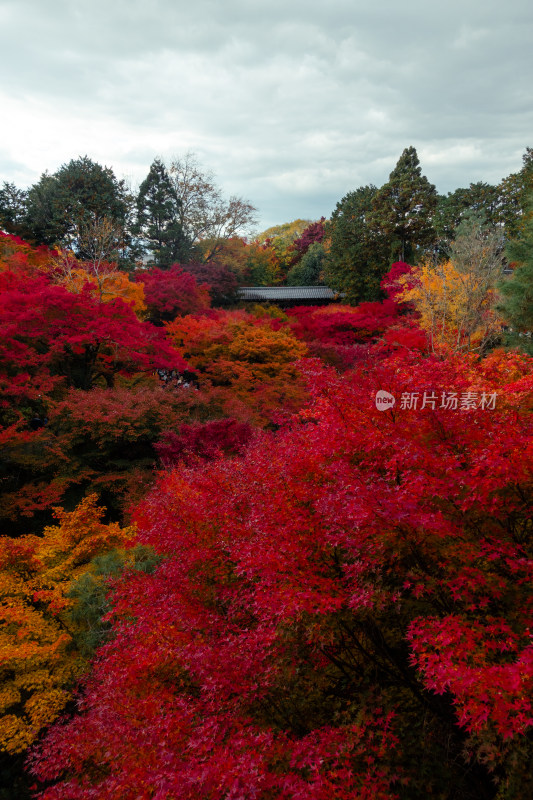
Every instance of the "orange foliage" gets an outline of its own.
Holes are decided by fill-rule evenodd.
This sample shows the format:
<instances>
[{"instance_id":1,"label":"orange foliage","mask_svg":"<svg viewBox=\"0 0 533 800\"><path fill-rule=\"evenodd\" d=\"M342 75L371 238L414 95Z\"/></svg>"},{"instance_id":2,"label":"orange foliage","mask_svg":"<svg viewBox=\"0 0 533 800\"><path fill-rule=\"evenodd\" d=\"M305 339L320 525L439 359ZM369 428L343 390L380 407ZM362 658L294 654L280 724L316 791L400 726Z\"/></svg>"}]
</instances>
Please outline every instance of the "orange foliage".
<instances>
[{"instance_id":1,"label":"orange foliage","mask_svg":"<svg viewBox=\"0 0 533 800\"><path fill-rule=\"evenodd\" d=\"M50 266L51 260L55 255L55 251L50 250L44 246L34 247L29 244L17 236L4 233L0 230L0 272L7 270L7 269L15 271L22 270L29 272L44 272L48 270Z\"/></svg>"},{"instance_id":2,"label":"orange foliage","mask_svg":"<svg viewBox=\"0 0 533 800\"><path fill-rule=\"evenodd\" d=\"M65 275L60 282L71 292L80 293L87 282L93 286L91 293L94 297L104 302L109 302L118 298L123 300L132 307L138 317L142 319L146 314L147 309L144 300L144 289L143 284L130 281L126 273L113 269L96 274L90 271L90 264L88 270L81 266L71 270L69 274Z\"/></svg>"},{"instance_id":3,"label":"orange foliage","mask_svg":"<svg viewBox=\"0 0 533 800\"><path fill-rule=\"evenodd\" d=\"M274 320L259 319L243 311L213 313L208 316L178 318L166 326L170 339L181 354L187 354L187 361L198 374L200 387L219 387L226 394L228 401L241 400L252 412L252 420L261 423L269 421L279 408L295 409L304 398L304 390L296 362L307 353L305 344L299 341L286 329L275 329L280 325Z\"/></svg>"}]
</instances>

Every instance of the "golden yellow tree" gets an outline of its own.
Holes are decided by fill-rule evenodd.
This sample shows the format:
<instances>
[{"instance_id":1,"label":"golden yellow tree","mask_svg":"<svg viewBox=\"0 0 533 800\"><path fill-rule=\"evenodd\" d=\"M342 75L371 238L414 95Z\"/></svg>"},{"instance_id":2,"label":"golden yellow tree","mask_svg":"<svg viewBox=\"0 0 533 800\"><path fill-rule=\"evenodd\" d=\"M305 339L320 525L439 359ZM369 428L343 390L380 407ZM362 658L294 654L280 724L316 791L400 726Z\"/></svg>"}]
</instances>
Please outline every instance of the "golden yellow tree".
<instances>
[{"instance_id":1,"label":"golden yellow tree","mask_svg":"<svg viewBox=\"0 0 533 800\"><path fill-rule=\"evenodd\" d=\"M30 535L14 539L0 536L0 749L12 753L21 753L36 740L42 730L57 718L70 698L73 687L87 666L87 662L73 645L77 633L69 614L74 602L67 594L76 580L88 570L91 560L97 555L115 548L122 548L133 539L136 531L132 527L121 529L117 523L102 524L103 508L98 508L96 494L84 499L73 512L67 512L60 508L54 509L59 525L47 527L42 537Z\"/></svg>"},{"instance_id":2,"label":"golden yellow tree","mask_svg":"<svg viewBox=\"0 0 533 800\"><path fill-rule=\"evenodd\" d=\"M401 278L400 282L404 284L404 290L398 299L411 302L420 316L420 324L427 332L432 350L446 344L455 351L474 351L483 352L491 342L496 340L501 332L502 320L494 308L496 300L496 286L503 273L502 243L497 233L486 233L478 222L470 220L459 234L451 249L450 259L441 264L433 264L428 261L422 262L412 273Z\"/></svg>"}]
</instances>

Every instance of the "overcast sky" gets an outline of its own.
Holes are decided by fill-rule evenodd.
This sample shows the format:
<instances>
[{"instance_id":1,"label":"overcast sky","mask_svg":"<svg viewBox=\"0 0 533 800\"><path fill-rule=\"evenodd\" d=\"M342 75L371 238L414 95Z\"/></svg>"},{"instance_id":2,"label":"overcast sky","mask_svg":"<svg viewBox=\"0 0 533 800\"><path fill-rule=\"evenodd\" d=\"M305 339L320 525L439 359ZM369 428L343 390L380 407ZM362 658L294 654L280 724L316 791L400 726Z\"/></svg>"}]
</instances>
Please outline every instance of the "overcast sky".
<instances>
[{"instance_id":1,"label":"overcast sky","mask_svg":"<svg viewBox=\"0 0 533 800\"><path fill-rule=\"evenodd\" d=\"M416 146L424 174L443 193L479 180L496 183L521 167L526 146L533 146L532 0L443 0L319 0L42 0L0 0L0 183L7 179L23 188L72 159L85 154L139 186L156 155L167 161L192 150L215 174L223 193L240 195L259 208L259 229L295 219L328 217L345 193L367 183L383 185L405 147Z\"/></svg>"}]
</instances>

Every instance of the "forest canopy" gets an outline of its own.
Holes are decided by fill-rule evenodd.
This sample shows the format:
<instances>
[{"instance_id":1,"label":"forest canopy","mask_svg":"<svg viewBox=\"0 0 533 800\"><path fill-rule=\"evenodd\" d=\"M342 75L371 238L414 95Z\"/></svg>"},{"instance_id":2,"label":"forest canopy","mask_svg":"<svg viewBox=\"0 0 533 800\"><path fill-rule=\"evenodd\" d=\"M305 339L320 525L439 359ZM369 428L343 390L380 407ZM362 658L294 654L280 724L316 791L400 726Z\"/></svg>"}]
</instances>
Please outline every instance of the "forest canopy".
<instances>
[{"instance_id":1,"label":"forest canopy","mask_svg":"<svg viewBox=\"0 0 533 800\"><path fill-rule=\"evenodd\" d=\"M136 196L107 168L81 156L24 191L8 183L0 191L0 315L0 795L3 800L197 799L320 800L530 800L533 720L532 571L533 406L532 151L527 149L522 170L495 186L479 183L441 197L423 174L415 148L406 148L384 186L357 187L342 199L329 219L297 220L250 235L256 209L241 198L227 198L192 154L167 164L155 159ZM238 288L248 286L331 286L331 297L323 305L261 305L243 300Z\"/></svg>"}]
</instances>

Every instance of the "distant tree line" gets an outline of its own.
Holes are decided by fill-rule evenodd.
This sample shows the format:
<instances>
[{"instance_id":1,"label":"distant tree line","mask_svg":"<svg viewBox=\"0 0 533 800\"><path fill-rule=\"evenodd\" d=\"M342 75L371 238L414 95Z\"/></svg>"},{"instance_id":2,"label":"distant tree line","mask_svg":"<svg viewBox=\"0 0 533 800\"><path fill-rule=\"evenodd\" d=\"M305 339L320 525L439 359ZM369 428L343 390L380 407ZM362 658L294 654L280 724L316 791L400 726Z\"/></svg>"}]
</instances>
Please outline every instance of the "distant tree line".
<instances>
[{"instance_id":1,"label":"distant tree line","mask_svg":"<svg viewBox=\"0 0 533 800\"><path fill-rule=\"evenodd\" d=\"M404 150L386 183L380 189L374 185L364 186L348 193L338 204L326 226L324 276L326 282L346 295L352 303L378 299L381 279L394 261L417 263L423 259L430 259L436 264L447 259L461 223L473 217L488 233L500 232L503 246L521 235L527 216L528 198L533 190L533 148L526 148L521 171L505 177L497 187L480 181L442 196L422 173L417 153L413 146Z\"/></svg>"},{"instance_id":2,"label":"distant tree line","mask_svg":"<svg viewBox=\"0 0 533 800\"><path fill-rule=\"evenodd\" d=\"M132 269L143 256L147 263L165 269L177 262L211 261L227 240L250 230L255 221L256 208L238 196L225 199L210 173L202 169L194 155L189 153L183 158L173 160L168 169L160 159L155 159L136 195L123 180L118 180L110 167L103 167L86 156L71 160L52 174L44 173L39 180L27 190L18 189L13 183L5 182L0 190L0 228L6 232L17 235L34 245L58 246L71 251L79 258L94 261L97 256L115 261L123 268Z\"/></svg>"},{"instance_id":3,"label":"distant tree line","mask_svg":"<svg viewBox=\"0 0 533 800\"><path fill-rule=\"evenodd\" d=\"M379 188L372 184L350 191L339 201L329 220L297 220L270 228L251 240L243 235L250 234L256 220L256 208L241 197L224 198L211 173L190 153L167 164L156 157L136 194L113 171L94 162L86 155L61 166L53 175L46 173L26 191L6 182L0 190L0 228L35 245L56 246L94 264L112 260L121 269L132 270L141 265L167 271L177 263L210 288L212 303L224 305L235 301L237 285L330 285L350 303L380 300L383 296L381 282L393 262L442 264L449 260L453 243L466 223L481 229L473 238L482 249L485 237L500 239L500 250L512 261L514 256L508 245L523 238L529 217L528 198L533 191L533 148L526 148L521 169L494 185L479 181L442 196L423 174L415 147L405 148L386 183Z\"/></svg>"}]
</instances>

